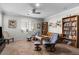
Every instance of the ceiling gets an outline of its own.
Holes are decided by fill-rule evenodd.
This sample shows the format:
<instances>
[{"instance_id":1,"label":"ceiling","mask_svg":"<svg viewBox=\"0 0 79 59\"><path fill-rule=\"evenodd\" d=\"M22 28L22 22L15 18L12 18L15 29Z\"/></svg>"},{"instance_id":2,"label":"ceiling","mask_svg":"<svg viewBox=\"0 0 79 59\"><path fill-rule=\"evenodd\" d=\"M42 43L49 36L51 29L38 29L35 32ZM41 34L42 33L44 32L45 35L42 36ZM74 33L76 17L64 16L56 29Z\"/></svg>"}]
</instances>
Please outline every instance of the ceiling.
<instances>
[{"instance_id":1,"label":"ceiling","mask_svg":"<svg viewBox=\"0 0 79 59\"><path fill-rule=\"evenodd\" d=\"M0 3L0 11L1 11L7 14L12 14L17 15L26 16L38 18L45 18L50 16L61 12L75 7L78 6L79 6L79 4L77 3L40 3L40 6L36 9L42 13L40 14L32 14L31 11L34 7L35 9L35 4L33 3Z\"/></svg>"}]
</instances>

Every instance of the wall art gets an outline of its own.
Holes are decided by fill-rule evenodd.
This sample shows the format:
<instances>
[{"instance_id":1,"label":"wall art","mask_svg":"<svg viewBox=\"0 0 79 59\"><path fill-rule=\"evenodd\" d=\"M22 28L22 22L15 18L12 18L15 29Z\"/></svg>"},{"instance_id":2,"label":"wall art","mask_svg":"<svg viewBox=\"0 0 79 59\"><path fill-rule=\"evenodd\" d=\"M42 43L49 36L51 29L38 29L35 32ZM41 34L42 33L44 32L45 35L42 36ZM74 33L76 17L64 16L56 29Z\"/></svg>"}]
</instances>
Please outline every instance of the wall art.
<instances>
[{"instance_id":1,"label":"wall art","mask_svg":"<svg viewBox=\"0 0 79 59\"><path fill-rule=\"evenodd\" d=\"M16 20L9 20L8 25L9 28L16 28Z\"/></svg>"}]
</instances>

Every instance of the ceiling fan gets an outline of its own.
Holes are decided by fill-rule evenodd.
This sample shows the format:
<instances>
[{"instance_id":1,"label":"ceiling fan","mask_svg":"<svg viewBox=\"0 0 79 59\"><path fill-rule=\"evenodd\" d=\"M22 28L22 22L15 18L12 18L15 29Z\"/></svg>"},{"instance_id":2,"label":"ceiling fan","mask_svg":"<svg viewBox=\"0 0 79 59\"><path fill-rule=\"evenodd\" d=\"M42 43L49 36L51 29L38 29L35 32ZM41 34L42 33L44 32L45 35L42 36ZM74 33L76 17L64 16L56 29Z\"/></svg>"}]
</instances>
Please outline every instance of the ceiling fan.
<instances>
[{"instance_id":1,"label":"ceiling fan","mask_svg":"<svg viewBox=\"0 0 79 59\"><path fill-rule=\"evenodd\" d=\"M42 12L38 11L38 7L41 5L37 3L38 4L33 5L35 4L31 4L29 5L33 8L31 10L32 14L40 14Z\"/></svg>"},{"instance_id":2,"label":"ceiling fan","mask_svg":"<svg viewBox=\"0 0 79 59\"><path fill-rule=\"evenodd\" d=\"M36 11L38 10L34 8L33 10L32 8L32 13L35 14L40 14L40 11Z\"/></svg>"}]
</instances>

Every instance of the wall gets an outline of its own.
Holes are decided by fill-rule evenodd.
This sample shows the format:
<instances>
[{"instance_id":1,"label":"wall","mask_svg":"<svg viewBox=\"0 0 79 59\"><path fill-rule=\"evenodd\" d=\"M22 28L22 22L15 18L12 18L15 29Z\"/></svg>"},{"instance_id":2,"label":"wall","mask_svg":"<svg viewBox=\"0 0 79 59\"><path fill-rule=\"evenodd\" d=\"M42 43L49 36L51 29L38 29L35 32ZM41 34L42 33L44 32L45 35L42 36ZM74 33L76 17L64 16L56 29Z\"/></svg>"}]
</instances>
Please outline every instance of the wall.
<instances>
[{"instance_id":1,"label":"wall","mask_svg":"<svg viewBox=\"0 0 79 59\"><path fill-rule=\"evenodd\" d=\"M74 7L76 8L73 8L69 10L64 11L55 15L53 15L44 19L44 21L47 21L48 23L48 24L52 22L57 22L55 21L60 20L61 21L61 25L62 23L62 18L66 17L72 15L70 16L75 15L79 15L79 7ZM57 27L53 28L55 27L49 27L48 30L49 32L58 33L62 33L62 26L60 28L59 26Z\"/></svg>"},{"instance_id":2,"label":"wall","mask_svg":"<svg viewBox=\"0 0 79 59\"><path fill-rule=\"evenodd\" d=\"M2 13L0 11L0 26L2 26Z\"/></svg>"},{"instance_id":3,"label":"wall","mask_svg":"<svg viewBox=\"0 0 79 59\"><path fill-rule=\"evenodd\" d=\"M30 18L19 16L6 15L4 15L3 18L3 31L7 31L13 35L16 41L17 40L26 39L27 36L32 35L32 31L31 34L27 34L21 30L23 29L21 28L24 28L25 24L24 26L25 22L27 22L27 20L31 21L32 23L36 22L34 23L41 23L43 21L40 19ZM17 24L17 27L12 29L13 28L8 28L8 21L10 20L14 20L12 19L16 20ZM37 29L36 25L35 27L35 31L42 31L39 29Z\"/></svg>"}]
</instances>

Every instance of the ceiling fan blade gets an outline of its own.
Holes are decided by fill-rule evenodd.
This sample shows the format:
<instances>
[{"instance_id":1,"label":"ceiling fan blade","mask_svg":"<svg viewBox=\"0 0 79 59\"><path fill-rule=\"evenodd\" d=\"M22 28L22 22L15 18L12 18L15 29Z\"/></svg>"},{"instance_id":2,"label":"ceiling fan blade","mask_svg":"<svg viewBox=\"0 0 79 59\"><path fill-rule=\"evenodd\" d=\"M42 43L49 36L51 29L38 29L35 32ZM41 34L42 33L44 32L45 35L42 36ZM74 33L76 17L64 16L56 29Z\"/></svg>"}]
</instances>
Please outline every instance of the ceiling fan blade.
<instances>
[{"instance_id":1,"label":"ceiling fan blade","mask_svg":"<svg viewBox=\"0 0 79 59\"><path fill-rule=\"evenodd\" d=\"M35 12L35 14L40 14L40 12Z\"/></svg>"}]
</instances>

